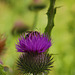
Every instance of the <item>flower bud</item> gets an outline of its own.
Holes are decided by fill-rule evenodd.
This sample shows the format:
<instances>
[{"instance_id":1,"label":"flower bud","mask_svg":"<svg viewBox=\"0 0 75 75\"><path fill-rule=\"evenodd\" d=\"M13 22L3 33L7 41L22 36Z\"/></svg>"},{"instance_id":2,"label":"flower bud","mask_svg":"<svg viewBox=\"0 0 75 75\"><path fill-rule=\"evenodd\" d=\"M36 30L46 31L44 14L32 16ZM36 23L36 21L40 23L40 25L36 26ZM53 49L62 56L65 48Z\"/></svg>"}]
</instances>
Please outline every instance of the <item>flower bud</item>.
<instances>
[{"instance_id":1,"label":"flower bud","mask_svg":"<svg viewBox=\"0 0 75 75\"><path fill-rule=\"evenodd\" d=\"M30 28L21 21L19 20L17 21L16 21L12 30L12 34L17 34L15 33L19 34L24 32L28 30Z\"/></svg>"},{"instance_id":2,"label":"flower bud","mask_svg":"<svg viewBox=\"0 0 75 75\"><path fill-rule=\"evenodd\" d=\"M20 69L21 73L25 74L26 73L34 73L38 74L46 71L51 69L53 67L52 64L53 63L52 58L53 60L52 55L42 53L37 55L33 55L26 53L22 55L21 55L17 61L17 66L19 71Z\"/></svg>"}]
</instances>

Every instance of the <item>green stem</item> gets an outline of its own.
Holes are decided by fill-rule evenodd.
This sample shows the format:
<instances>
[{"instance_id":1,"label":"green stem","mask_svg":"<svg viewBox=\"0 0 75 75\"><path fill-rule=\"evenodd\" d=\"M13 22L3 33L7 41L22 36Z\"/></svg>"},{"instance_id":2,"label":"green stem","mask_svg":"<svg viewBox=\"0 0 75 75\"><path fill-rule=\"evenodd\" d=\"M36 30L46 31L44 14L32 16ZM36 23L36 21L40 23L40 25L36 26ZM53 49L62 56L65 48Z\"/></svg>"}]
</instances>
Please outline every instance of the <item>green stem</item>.
<instances>
[{"instance_id":1,"label":"green stem","mask_svg":"<svg viewBox=\"0 0 75 75\"><path fill-rule=\"evenodd\" d=\"M36 26L38 17L38 11L35 11L34 23L33 22L32 30L34 30Z\"/></svg>"},{"instance_id":2,"label":"green stem","mask_svg":"<svg viewBox=\"0 0 75 75\"><path fill-rule=\"evenodd\" d=\"M44 75L44 73L41 74Z\"/></svg>"},{"instance_id":3,"label":"green stem","mask_svg":"<svg viewBox=\"0 0 75 75\"><path fill-rule=\"evenodd\" d=\"M54 8L55 2L57 0L50 0L50 5L47 13L48 19L48 23L45 29L44 33L49 35L50 38L51 36L51 32L54 25L54 19L56 12L56 8Z\"/></svg>"},{"instance_id":4,"label":"green stem","mask_svg":"<svg viewBox=\"0 0 75 75\"><path fill-rule=\"evenodd\" d=\"M35 73L33 73L33 75L38 75Z\"/></svg>"}]
</instances>

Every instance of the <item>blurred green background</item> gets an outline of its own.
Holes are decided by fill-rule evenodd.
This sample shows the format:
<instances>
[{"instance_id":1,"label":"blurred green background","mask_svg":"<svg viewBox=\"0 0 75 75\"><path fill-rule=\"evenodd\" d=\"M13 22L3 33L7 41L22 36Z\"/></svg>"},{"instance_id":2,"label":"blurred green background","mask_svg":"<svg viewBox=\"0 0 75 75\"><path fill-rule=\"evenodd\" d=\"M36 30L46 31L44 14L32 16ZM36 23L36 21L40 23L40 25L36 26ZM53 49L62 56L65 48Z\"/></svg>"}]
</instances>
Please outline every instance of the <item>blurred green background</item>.
<instances>
[{"instance_id":1,"label":"blurred green background","mask_svg":"<svg viewBox=\"0 0 75 75\"><path fill-rule=\"evenodd\" d=\"M54 21L55 26L54 27L51 34L52 34L52 43L53 43L50 49L49 48L49 53L51 53L55 54L54 57L54 61L55 61L53 65L55 66L53 67L51 73L50 71L49 75L75 75L75 0L56 0L56 4L55 5L56 7L61 6L61 7L57 9L57 11ZM21 53L18 53L15 47L16 41L18 39L19 35L15 35L15 36L11 34L12 29L14 25L15 21L20 20L24 22L25 24L26 25L30 27L32 26L34 22L35 12L33 11L28 10L28 6L32 3L32 0L0 0L0 33L5 33L7 37L6 45L7 49L3 55L1 56L0 57L4 64L5 65L9 67L10 68L10 72L7 73L7 75L20 75L15 72L16 62L17 59L20 54ZM45 28L47 24L47 17L46 13L48 9L49 4L49 0L42 0L43 4L46 4L47 7L44 9L38 12L38 17L36 25L35 30L40 31L42 33L43 33Z\"/></svg>"}]
</instances>

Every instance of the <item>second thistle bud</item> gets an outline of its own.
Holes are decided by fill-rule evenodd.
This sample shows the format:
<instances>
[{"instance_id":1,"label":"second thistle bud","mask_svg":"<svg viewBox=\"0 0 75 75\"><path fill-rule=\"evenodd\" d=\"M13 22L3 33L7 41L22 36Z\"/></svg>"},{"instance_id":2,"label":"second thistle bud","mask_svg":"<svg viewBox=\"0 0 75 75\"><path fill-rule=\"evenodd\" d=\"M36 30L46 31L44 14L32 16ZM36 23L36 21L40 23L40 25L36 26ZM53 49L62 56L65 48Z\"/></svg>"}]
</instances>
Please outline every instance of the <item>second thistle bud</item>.
<instances>
[{"instance_id":1,"label":"second thistle bud","mask_svg":"<svg viewBox=\"0 0 75 75\"><path fill-rule=\"evenodd\" d=\"M42 0L34 0L32 4L29 6L29 10L34 11L38 11L44 9L46 6L43 2Z\"/></svg>"},{"instance_id":2,"label":"second thistle bud","mask_svg":"<svg viewBox=\"0 0 75 75\"><path fill-rule=\"evenodd\" d=\"M15 34L19 34L24 32L28 30L30 28L20 20L19 20L17 21L16 21L12 29L12 34L14 35Z\"/></svg>"}]
</instances>

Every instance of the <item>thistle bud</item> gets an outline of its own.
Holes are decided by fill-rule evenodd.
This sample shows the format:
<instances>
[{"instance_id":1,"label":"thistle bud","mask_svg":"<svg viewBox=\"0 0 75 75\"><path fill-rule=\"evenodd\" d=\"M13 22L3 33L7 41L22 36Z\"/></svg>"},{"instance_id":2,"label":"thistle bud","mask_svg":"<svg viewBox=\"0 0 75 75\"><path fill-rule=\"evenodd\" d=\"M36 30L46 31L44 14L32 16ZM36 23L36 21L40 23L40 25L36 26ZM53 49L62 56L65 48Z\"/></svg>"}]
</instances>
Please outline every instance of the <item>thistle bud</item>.
<instances>
[{"instance_id":1,"label":"thistle bud","mask_svg":"<svg viewBox=\"0 0 75 75\"><path fill-rule=\"evenodd\" d=\"M29 6L29 10L34 11L38 11L44 9L46 6L43 2L42 0L33 0L33 3Z\"/></svg>"},{"instance_id":2,"label":"thistle bud","mask_svg":"<svg viewBox=\"0 0 75 75\"><path fill-rule=\"evenodd\" d=\"M15 33L19 34L24 32L28 30L30 28L21 21L19 20L17 21L16 21L14 25L12 30L12 34L17 34Z\"/></svg>"},{"instance_id":3,"label":"thistle bud","mask_svg":"<svg viewBox=\"0 0 75 75\"><path fill-rule=\"evenodd\" d=\"M54 58L50 58L53 56L51 55L42 53L37 55L33 55L26 53L19 57L18 61L17 59L17 64L18 70L22 71L20 72L24 74L27 73L32 73L35 74L33 73L38 74L44 72L51 69L53 66L52 65L53 61L51 60Z\"/></svg>"},{"instance_id":4,"label":"thistle bud","mask_svg":"<svg viewBox=\"0 0 75 75\"><path fill-rule=\"evenodd\" d=\"M30 5L29 8L29 10L34 11L38 11L43 9L47 6L45 5Z\"/></svg>"}]
</instances>

